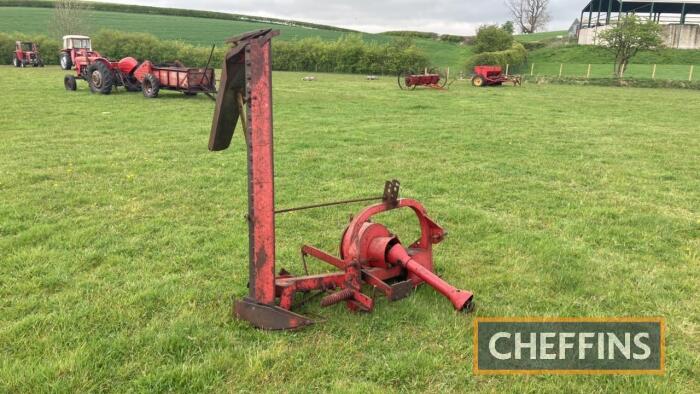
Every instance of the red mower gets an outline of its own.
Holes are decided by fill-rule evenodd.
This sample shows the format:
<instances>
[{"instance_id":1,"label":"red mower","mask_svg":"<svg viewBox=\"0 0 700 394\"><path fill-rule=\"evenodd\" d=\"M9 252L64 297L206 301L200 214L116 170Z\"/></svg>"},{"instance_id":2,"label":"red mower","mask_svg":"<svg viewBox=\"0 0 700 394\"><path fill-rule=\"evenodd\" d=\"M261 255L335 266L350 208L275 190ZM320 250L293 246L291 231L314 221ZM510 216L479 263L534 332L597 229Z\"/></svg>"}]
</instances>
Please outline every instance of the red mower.
<instances>
[{"instance_id":1,"label":"red mower","mask_svg":"<svg viewBox=\"0 0 700 394\"><path fill-rule=\"evenodd\" d=\"M509 75L503 74L502 68L499 66L485 65L483 66L478 66L474 67L474 75L472 78L472 85L476 87L495 86L500 86L504 83L512 83L514 87L522 84L522 78L517 75Z\"/></svg>"},{"instance_id":2,"label":"red mower","mask_svg":"<svg viewBox=\"0 0 700 394\"><path fill-rule=\"evenodd\" d=\"M417 74L411 71L406 71L399 73L397 78L398 86L403 90L413 90L418 86L423 86L436 89L446 89L449 74L426 69L423 74Z\"/></svg>"},{"instance_id":3,"label":"red mower","mask_svg":"<svg viewBox=\"0 0 700 394\"><path fill-rule=\"evenodd\" d=\"M37 44L33 42L28 42L16 41L16 46L13 55L13 65L16 67L25 67L30 65L34 67L44 67L44 64L41 58Z\"/></svg>"},{"instance_id":4,"label":"red mower","mask_svg":"<svg viewBox=\"0 0 700 394\"><path fill-rule=\"evenodd\" d=\"M127 91L142 91L145 97L154 98L158 96L160 89L167 89L180 91L187 95L195 95L199 93L204 93L213 98L210 94L216 92L214 70L208 67L202 68L188 68L178 62L165 65L155 65L148 61L140 63L134 57L126 57L118 61L109 60L93 49L90 38L86 36L64 36L64 48L60 54L60 63L63 70L75 69L77 75L66 75L63 80L66 90L75 91L77 87L77 80L81 79L88 82L90 89L93 93L110 94L113 88L123 85Z\"/></svg>"}]
</instances>

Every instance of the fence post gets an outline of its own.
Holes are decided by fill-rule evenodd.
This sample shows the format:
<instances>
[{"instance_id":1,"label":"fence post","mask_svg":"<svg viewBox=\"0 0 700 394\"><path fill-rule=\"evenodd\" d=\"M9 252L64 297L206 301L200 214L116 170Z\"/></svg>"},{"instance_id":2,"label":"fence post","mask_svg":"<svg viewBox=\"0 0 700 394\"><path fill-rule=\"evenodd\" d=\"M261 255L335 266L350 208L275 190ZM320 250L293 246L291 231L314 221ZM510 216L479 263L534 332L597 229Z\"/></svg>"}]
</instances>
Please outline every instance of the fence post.
<instances>
[{"instance_id":1,"label":"fence post","mask_svg":"<svg viewBox=\"0 0 700 394\"><path fill-rule=\"evenodd\" d=\"M655 64L653 65L652 74L652 79L655 80L656 71L657 69L657 65Z\"/></svg>"},{"instance_id":2,"label":"fence post","mask_svg":"<svg viewBox=\"0 0 700 394\"><path fill-rule=\"evenodd\" d=\"M692 82L694 67L694 65L692 65L690 66L689 77L689 82Z\"/></svg>"},{"instance_id":3,"label":"fence post","mask_svg":"<svg viewBox=\"0 0 700 394\"><path fill-rule=\"evenodd\" d=\"M560 64L559 77L560 78L562 77L563 71L563 64L564 63Z\"/></svg>"},{"instance_id":4,"label":"fence post","mask_svg":"<svg viewBox=\"0 0 700 394\"><path fill-rule=\"evenodd\" d=\"M587 75L586 74L586 79L589 79L590 78L591 70L591 64L588 64Z\"/></svg>"},{"instance_id":5,"label":"fence post","mask_svg":"<svg viewBox=\"0 0 700 394\"><path fill-rule=\"evenodd\" d=\"M532 63L530 76L533 76L534 75L534 71L535 63Z\"/></svg>"}]
</instances>

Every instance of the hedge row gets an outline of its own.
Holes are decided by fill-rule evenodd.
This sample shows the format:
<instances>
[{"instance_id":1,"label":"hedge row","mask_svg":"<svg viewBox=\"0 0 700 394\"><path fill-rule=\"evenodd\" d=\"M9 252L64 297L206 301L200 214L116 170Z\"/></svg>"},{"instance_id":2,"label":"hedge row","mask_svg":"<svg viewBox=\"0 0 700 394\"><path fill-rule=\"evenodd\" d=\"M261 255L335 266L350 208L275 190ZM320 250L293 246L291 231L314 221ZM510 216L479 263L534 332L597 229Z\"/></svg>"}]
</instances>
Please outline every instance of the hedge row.
<instances>
[{"instance_id":1,"label":"hedge row","mask_svg":"<svg viewBox=\"0 0 700 394\"><path fill-rule=\"evenodd\" d=\"M430 32L408 31L389 31L381 33L381 34L398 37L403 37L416 38L438 40L447 42L460 43L464 42L469 39L469 37L457 35L444 34L442 35L435 33Z\"/></svg>"},{"instance_id":2,"label":"hedge row","mask_svg":"<svg viewBox=\"0 0 700 394\"><path fill-rule=\"evenodd\" d=\"M407 69L421 69L429 65L425 55L409 40L397 39L388 44L369 43L364 41L360 35L351 34L342 37L336 41L324 41L318 38L309 38L293 42L283 41L276 41L273 46L273 66L274 70L356 73L393 73ZM149 33L130 33L108 30L102 30L93 36L93 48L105 56L116 60L130 55L140 60L147 59L157 63L178 60L189 66L204 66L209 58L211 48L196 46L178 41L161 40ZM12 56L16 40L33 41L39 44L42 57L46 64L57 64L61 42L41 35L8 34L0 33L0 59L2 64L11 64ZM222 46L215 49L211 64L217 67L221 64L226 48Z\"/></svg>"},{"instance_id":3,"label":"hedge row","mask_svg":"<svg viewBox=\"0 0 700 394\"><path fill-rule=\"evenodd\" d=\"M355 32L353 30L318 24L281 19L217 12L182 9L122 4L91 2L84 4L90 9L100 11L132 13L144 14L195 17L200 18L255 22L270 23L319 29L349 32ZM47 8L53 8L55 1L49 0L0 0L0 7L24 7Z\"/></svg>"},{"instance_id":4,"label":"hedge row","mask_svg":"<svg viewBox=\"0 0 700 394\"><path fill-rule=\"evenodd\" d=\"M211 47L196 46L179 41L162 40L149 33L132 33L110 30L102 30L93 36L93 48L103 55L113 59L119 59L130 56L140 60L148 59L155 63L171 62L177 60L189 66L205 66L211 51ZM223 44L215 49L211 64L216 67L220 67L226 49Z\"/></svg>"},{"instance_id":5,"label":"hedge row","mask_svg":"<svg viewBox=\"0 0 700 394\"><path fill-rule=\"evenodd\" d=\"M511 49L494 52L485 52L474 55L466 62L467 70L477 65L499 65L504 67L508 65L517 67L526 63L527 61L527 52L522 44L517 42L512 45Z\"/></svg>"},{"instance_id":6,"label":"hedge row","mask_svg":"<svg viewBox=\"0 0 700 394\"><path fill-rule=\"evenodd\" d=\"M389 44L370 43L363 41L360 35L346 35L335 41L324 41L318 38L308 38L293 42L285 41L276 42L273 48L273 68L277 70L298 71L314 71L325 72L394 74L402 70L413 69L421 69L429 65L427 57L415 46L411 40L401 39L393 41Z\"/></svg>"},{"instance_id":7,"label":"hedge row","mask_svg":"<svg viewBox=\"0 0 700 394\"><path fill-rule=\"evenodd\" d=\"M457 35L444 34L439 36L439 40L448 42L459 43L465 42L466 38L468 37Z\"/></svg>"},{"instance_id":8,"label":"hedge row","mask_svg":"<svg viewBox=\"0 0 700 394\"><path fill-rule=\"evenodd\" d=\"M537 41L526 42L528 41L524 42L520 42L525 48L526 50L531 51L544 48L547 46L547 42Z\"/></svg>"},{"instance_id":9,"label":"hedge row","mask_svg":"<svg viewBox=\"0 0 700 394\"><path fill-rule=\"evenodd\" d=\"M439 39L439 34L430 32L408 31L387 31L382 33L382 34L391 36L404 37L418 38L431 39Z\"/></svg>"}]
</instances>

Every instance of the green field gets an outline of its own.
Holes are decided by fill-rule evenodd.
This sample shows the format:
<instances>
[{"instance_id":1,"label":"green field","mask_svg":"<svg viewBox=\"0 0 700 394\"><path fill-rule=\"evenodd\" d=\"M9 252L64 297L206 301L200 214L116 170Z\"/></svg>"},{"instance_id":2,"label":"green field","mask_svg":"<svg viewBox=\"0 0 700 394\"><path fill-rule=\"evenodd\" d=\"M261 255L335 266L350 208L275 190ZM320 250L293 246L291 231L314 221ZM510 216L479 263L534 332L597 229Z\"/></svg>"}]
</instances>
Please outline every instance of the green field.
<instances>
[{"instance_id":1,"label":"green field","mask_svg":"<svg viewBox=\"0 0 700 394\"><path fill-rule=\"evenodd\" d=\"M514 35L515 40L521 42L533 42L554 39L560 36L566 37L568 33L567 31L551 31L549 32L541 32L530 34L518 34Z\"/></svg>"},{"instance_id":2,"label":"green field","mask_svg":"<svg viewBox=\"0 0 700 394\"><path fill-rule=\"evenodd\" d=\"M160 38L184 41L195 44L209 46L213 43L220 44L228 38L244 32L270 27L278 28L282 31L281 39L294 40L309 37L320 37L324 39L336 39L345 33L338 31L252 22L223 20L191 17L96 11L86 11L87 26L90 33L100 29L113 29L134 32L149 32ZM52 17L53 9L46 8L0 7L0 31L7 32L17 31L27 33L48 34L47 28ZM383 36L374 34L373 39L380 40L389 40Z\"/></svg>"},{"instance_id":3,"label":"green field","mask_svg":"<svg viewBox=\"0 0 700 394\"><path fill-rule=\"evenodd\" d=\"M98 11L88 11L88 34L101 29L114 29L131 32L147 32L163 39L178 40L197 45L208 46L214 43L221 44L226 38L248 31L268 27L273 27L281 30L280 40L295 40L311 37L319 37L326 40L336 40L345 33L341 31L276 24L180 16ZM588 46L568 45L555 45L530 51L527 61L540 65L548 64L541 72L550 75L557 75L560 63L571 64L571 71L591 63L600 65L599 70L612 69L613 55L604 48ZM661 49L656 51L642 51L633 60L634 65L640 64L639 71L631 70L630 77L651 77L651 72L646 65L658 64L669 65L657 78L686 79L688 75L686 71L690 64L700 65L700 50ZM20 32L28 34L47 34L53 9L48 8L0 7L0 32ZM466 62L473 53L473 47L429 39L415 39L416 45L425 52L433 66L443 69L449 67L454 76L464 68ZM566 34L565 30L514 36L516 40L522 42L549 41ZM365 40L385 43L392 39L388 35L362 33ZM594 75L611 76L607 71L594 71ZM520 72L527 73L526 66Z\"/></svg>"},{"instance_id":4,"label":"green field","mask_svg":"<svg viewBox=\"0 0 700 394\"><path fill-rule=\"evenodd\" d=\"M148 32L162 39L179 40L193 44L209 46L213 43L221 44L228 38L244 32L269 27L281 30L280 40L296 40L308 37L318 37L328 40L335 40L345 33L340 31L242 21L235 21L189 17L96 11L88 11L89 30L94 31L101 29L114 29L132 32ZM0 7L0 32L20 32L30 34L46 34L53 10L48 8ZM450 67L454 70L462 67L464 63L471 53L470 48L451 43L426 39L416 39L416 44L424 50L433 64L439 67ZM392 37L379 34L363 34L366 40L380 42L388 42Z\"/></svg>"},{"instance_id":5,"label":"green field","mask_svg":"<svg viewBox=\"0 0 700 394\"><path fill-rule=\"evenodd\" d=\"M436 269L448 282L475 291L478 308L474 314L455 313L448 302L427 286L394 305L379 297L373 314L353 315L340 306L323 309L313 303L300 312L327 320L300 332L260 332L230 317L231 298L247 294L246 162L243 138L238 133L229 152L209 153L206 148L214 104L205 97L188 98L169 92L151 101L134 92L92 96L83 83L77 92L65 92L58 68L22 69L0 67L2 121L0 158L0 392L306 391L547 392L700 392L700 285L700 133L696 91L533 85L477 89L458 81L447 91L400 91L391 77L371 82L359 76L319 74L317 82L303 83L298 73L274 73L277 200L278 207L378 194L385 179L400 178L404 196L419 199L450 236L435 248ZM471 375L473 316L664 316L667 320L667 374L662 377L601 376L479 377ZM294 213L278 217L278 267L303 273L298 247L306 242L334 252L348 218L362 206ZM418 233L413 219L406 213L380 219L408 241ZM311 272L327 272L329 267L310 261Z\"/></svg>"}]
</instances>

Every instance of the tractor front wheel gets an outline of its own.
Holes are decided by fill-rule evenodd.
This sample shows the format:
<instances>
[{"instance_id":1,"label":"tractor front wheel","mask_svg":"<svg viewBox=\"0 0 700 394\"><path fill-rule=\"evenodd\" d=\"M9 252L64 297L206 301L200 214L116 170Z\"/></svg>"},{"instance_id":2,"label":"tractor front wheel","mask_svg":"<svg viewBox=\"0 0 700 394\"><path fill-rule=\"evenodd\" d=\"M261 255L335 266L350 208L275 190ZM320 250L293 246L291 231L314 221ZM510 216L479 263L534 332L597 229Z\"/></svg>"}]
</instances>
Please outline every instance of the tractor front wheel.
<instances>
[{"instance_id":1,"label":"tractor front wheel","mask_svg":"<svg viewBox=\"0 0 700 394\"><path fill-rule=\"evenodd\" d=\"M110 94L114 83L114 76L113 72L104 62L99 61L89 66L87 72L88 80L90 88L93 93Z\"/></svg>"},{"instance_id":2,"label":"tractor front wheel","mask_svg":"<svg viewBox=\"0 0 700 394\"><path fill-rule=\"evenodd\" d=\"M13 57L13 65L16 67L20 67L21 65L19 60L15 54Z\"/></svg>"},{"instance_id":3,"label":"tractor front wheel","mask_svg":"<svg viewBox=\"0 0 700 394\"><path fill-rule=\"evenodd\" d=\"M144 77L142 84L142 90L145 97L150 98L156 98L158 95L160 86L159 85L159 80L153 74L147 73Z\"/></svg>"},{"instance_id":4,"label":"tractor front wheel","mask_svg":"<svg viewBox=\"0 0 700 394\"><path fill-rule=\"evenodd\" d=\"M70 70L73 66L72 60L70 54L66 52L62 52L60 55L60 65L63 70Z\"/></svg>"},{"instance_id":5,"label":"tractor front wheel","mask_svg":"<svg viewBox=\"0 0 700 394\"><path fill-rule=\"evenodd\" d=\"M485 85L485 81L483 77L476 75L478 76L476 76L472 78L472 85L476 87L482 87Z\"/></svg>"},{"instance_id":6,"label":"tractor front wheel","mask_svg":"<svg viewBox=\"0 0 700 394\"><path fill-rule=\"evenodd\" d=\"M64 78L64 85L65 89L71 91L75 91L77 88L77 82L75 76L71 75L66 75Z\"/></svg>"}]
</instances>

